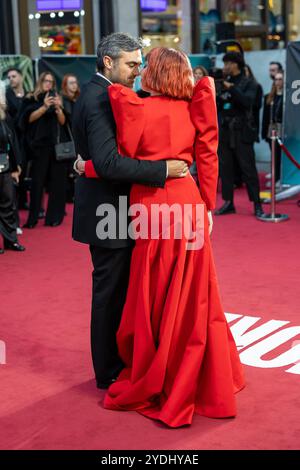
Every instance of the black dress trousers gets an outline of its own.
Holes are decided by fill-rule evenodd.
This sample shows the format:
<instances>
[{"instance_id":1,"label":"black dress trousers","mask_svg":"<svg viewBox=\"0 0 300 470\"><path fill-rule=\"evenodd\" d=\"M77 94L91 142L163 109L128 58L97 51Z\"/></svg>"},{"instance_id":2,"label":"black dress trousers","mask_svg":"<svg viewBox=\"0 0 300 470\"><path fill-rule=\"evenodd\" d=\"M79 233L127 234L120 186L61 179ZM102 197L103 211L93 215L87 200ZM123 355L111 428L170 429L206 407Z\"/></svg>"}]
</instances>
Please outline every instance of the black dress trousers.
<instances>
[{"instance_id":1,"label":"black dress trousers","mask_svg":"<svg viewBox=\"0 0 300 470\"><path fill-rule=\"evenodd\" d=\"M44 188L47 182L49 196L45 222L46 224L61 223L63 220L65 212L66 194L67 164L66 162L56 162L54 147L51 147L42 147L36 150L32 164L31 174L32 178L32 183L30 195L30 209L28 223L34 224L38 221L38 217L41 206L42 199Z\"/></svg>"},{"instance_id":2,"label":"black dress trousers","mask_svg":"<svg viewBox=\"0 0 300 470\"><path fill-rule=\"evenodd\" d=\"M92 312L91 319L91 340L92 358L97 382L107 382L111 379L116 378L123 366L118 354L116 339L116 334L125 302L128 285L132 247L118 248L114 249L104 248L91 245L90 250L94 269L92 278L93 278Z\"/></svg>"},{"instance_id":3,"label":"black dress trousers","mask_svg":"<svg viewBox=\"0 0 300 470\"><path fill-rule=\"evenodd\" d=\"M222 183L222 198L226 201L233 201L234 187L234 179L235 175L234 162L236 161L241 171L242 180L245 182L247 189L249 200L253 202L260 202L259 189L259 182L257 170L255 162L255 156L253 144L243 142L242 135L242 131L238 129L234 131L234 136L230 135L228 128L222 128L221 126L220 131L219 148L218 152L219 156L220 172Z\"/></svg>"},{"instance_id":4,"label":"black dress trousers","mask_svg":"<svg viewBox=\"0 0 300 470\"><path fill-rule=\"evenodd\" d=\"M0 173L0 233L3 237L5 239L13 243L17 243L17 235L16 231L17 227L16 211L15 202L15 193L13 180L9 171L4 173Z\"/></svg>"}]
</instances>

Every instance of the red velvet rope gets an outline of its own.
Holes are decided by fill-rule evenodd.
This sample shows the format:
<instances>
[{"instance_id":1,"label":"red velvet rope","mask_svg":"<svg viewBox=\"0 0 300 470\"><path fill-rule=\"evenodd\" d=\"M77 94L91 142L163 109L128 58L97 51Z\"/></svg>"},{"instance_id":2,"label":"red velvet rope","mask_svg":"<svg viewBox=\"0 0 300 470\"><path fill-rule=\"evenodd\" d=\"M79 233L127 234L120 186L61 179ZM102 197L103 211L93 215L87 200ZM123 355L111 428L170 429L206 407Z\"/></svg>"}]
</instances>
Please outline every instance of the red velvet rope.
<instances>
[{"instance_id":1,"label":"red velvet rope","mask_svg":"<svg viewBox=\"0 0 300 470\"><path fill-rule=\"evenodd\" d=\"M290 160L298 169L300 169L300 165L294 158L289 151L285 146L279 137L277 137L277 140L279 145Z\"/></svg>"}]
</instances>

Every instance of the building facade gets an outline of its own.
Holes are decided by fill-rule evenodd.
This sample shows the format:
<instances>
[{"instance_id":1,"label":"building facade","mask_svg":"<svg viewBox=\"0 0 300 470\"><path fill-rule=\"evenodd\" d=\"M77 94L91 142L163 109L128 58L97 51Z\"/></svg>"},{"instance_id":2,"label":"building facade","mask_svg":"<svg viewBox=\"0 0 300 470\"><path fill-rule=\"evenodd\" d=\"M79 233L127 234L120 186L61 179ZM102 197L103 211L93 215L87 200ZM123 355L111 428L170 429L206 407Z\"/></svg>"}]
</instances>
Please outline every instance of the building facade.
<instances>
[{"instance_id":1,"label":"building facade","mask_svg":"<svg viewBox=\"0 0 300 470\"><path fill-rule=\"evenodd\" d=\"M182 47L189 53L210 53L214 51L214 44L216 40L229 38L233 33L245 51L286 48L288 41L300 39L300 2L296 0L157 0L141 0L141 25L140 29L148 44Z\"/></svg>"},{"instance_id":2,"label":"building facade","mask_svg":"<svg viewBox=\"0 0 300 470\"><path fill-rule=\"evenodd\" d=\"M160 45L184 49L188 53L214 53L215 40L227 38L234 34L246 51L284 48L288 41L300 39L300 2L296 0L0 0L0 54L24 54L34 58L47 54L87 55L94 54L100 37L114 31L125 31L135 35L142 35L148 48Z\"/></svg>"}]
</instances>

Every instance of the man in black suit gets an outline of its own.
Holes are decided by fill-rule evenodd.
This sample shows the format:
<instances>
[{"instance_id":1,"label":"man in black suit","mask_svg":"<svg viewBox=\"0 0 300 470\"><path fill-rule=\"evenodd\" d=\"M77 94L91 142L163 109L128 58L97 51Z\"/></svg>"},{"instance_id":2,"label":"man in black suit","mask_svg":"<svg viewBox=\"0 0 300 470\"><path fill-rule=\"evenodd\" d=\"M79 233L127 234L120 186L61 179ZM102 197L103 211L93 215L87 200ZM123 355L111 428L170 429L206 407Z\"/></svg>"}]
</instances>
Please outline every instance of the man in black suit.
<instances>
[{"instance_id":1,"label":"man in black suit","mask_svg":"<svg viewBox=\"0 0 300 470\"><path fill-rule=\"evenodd\" d=\"M130 183L137 183L160 187L164 186L167 177L179 177L186 174L187 166L181 162L172 160L155 162L135 160L118 154L116 140L116 128L109 100L107 89L111 83L120 83L132 89L142 63L141 42L124 33L115 33L102 39L97 50L97 72L84 88L75 106L73 118L73 132L77 150L84 160L92 159L96 171L100 179L90 179L82 176L76 181L73 229L73 240L89 244L94 269L93 274L93 286L91 332L91 345L93 362L98 388L107 388L115 379L122 368L122 364L118 354L116 342L116 333L125 301L128 284L130 263L133 242L127 234L119 235L119 226L117 225L117 236L113 238L98 237L96 231L100 219L96 214L98 206L108 204L113 207L116 213L117 224L121 217L128 226L128 207L118 203L120 196L129 197Z\"/></svg>"},{"instance_id":2,"label":"man in black suit","mask_svg":"<svg viewBox=\"0 0 300 470\"><path fill-rule=\"evenodd\" d=\"M8 113L13 120L16 129L17 127L17 121L18 115L26 94L23 84L23 76L21 71L17 68L11 68L6 71L7 77L9 81L10 85L7 89L6 96L8 111Z\"/></svg>"},{"instance_id":3,"label":"man in black suit","mask_svg":"<svg viewBox=\"0 0 300 470\"><path fill-rule=\"evenodd\" d=\"M28 165L25 148L26 148L25 142L25 137L19 128L18 123L19 113L26 96L26 91L23 84L24 80L21 69L13 67L8 69L5 73L9 82L9 86L6 91L7 111L13 122L14 128L19 144L21 152L22 173L21 173L18 187L16 188L17 196L17 205L19 209L27 207L27 187L24 178L26 178L28 170ZM20 224L18 210L16 211L18 228Z\"/></svg>"}]
</instances>

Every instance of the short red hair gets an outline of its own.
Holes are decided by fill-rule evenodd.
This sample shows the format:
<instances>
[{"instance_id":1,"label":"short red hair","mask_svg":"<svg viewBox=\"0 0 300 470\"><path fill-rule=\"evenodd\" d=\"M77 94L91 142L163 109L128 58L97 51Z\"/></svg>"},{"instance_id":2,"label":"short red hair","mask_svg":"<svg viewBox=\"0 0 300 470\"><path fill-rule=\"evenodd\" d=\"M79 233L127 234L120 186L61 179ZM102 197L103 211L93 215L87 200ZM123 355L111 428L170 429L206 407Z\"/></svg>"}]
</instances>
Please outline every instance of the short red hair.
<instances>
[{"instance_id":1,"label":"short red hair","mask_svg":"<svg viewBox=\"0 0 300 470\"><path fill-rule=\"evenodd\" d=\"M142 80L142 85L145 89L157 92L175 99L190 100L193 95L194 83L193 72L188 57L182 51L163 47L158 47L151 50L146 57L147 65L143 73Z\"/></svg>"},{"instance_id":2,"label":"short red hair","mask_svg":"<svg viewBox=\"0 0 300 470\"><path fill-rule=\"evenodd\" d=\"M78 83L78 88L75 94L74 98L76 99L79 97L80 93L80 89L78 79L75 74L66 74L63 78L62 85L61 90L62 88L62 94L67 97L69 97L68 88L68 82L69 78L73 78L72 77L76 79Z\"/></svg>"}]
</instances>

